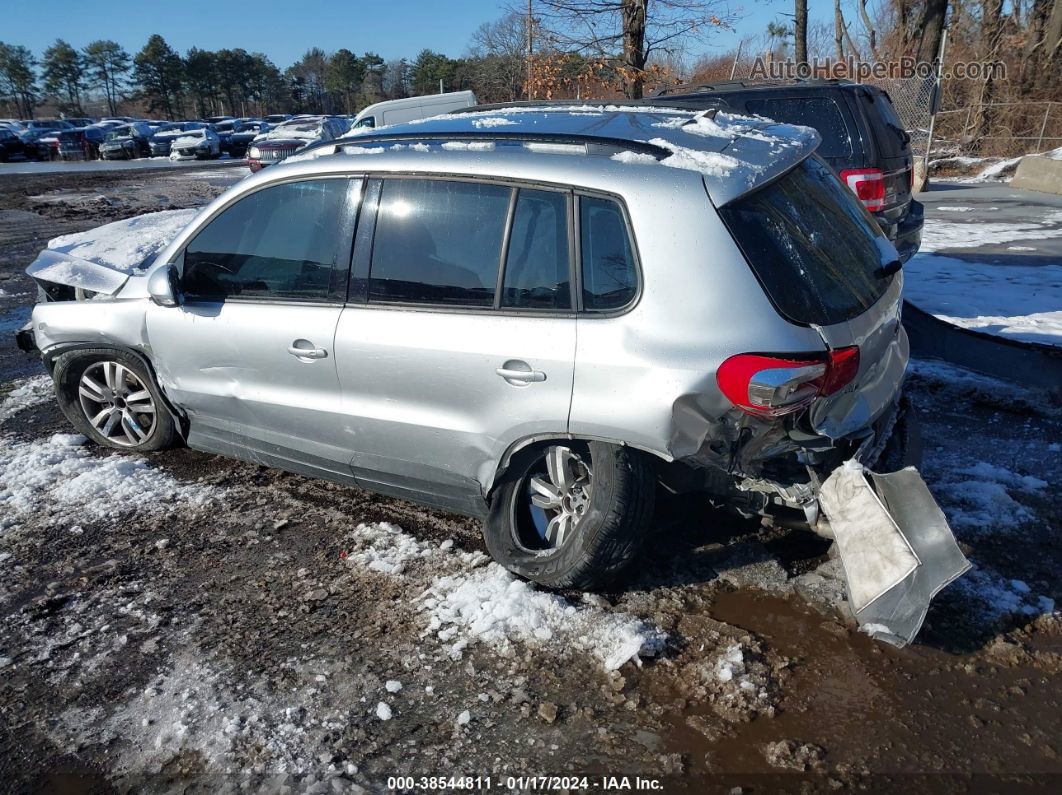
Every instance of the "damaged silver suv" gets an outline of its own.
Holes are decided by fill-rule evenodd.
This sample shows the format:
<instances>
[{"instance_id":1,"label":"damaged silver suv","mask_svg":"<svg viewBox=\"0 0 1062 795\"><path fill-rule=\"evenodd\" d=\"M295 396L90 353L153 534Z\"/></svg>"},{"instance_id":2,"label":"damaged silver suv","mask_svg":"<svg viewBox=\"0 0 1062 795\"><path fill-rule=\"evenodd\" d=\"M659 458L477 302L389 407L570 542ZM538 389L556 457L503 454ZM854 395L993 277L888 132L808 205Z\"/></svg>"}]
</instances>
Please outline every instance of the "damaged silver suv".
<instances>
[{"instance_id":1,"label":"damaged silver suv","mask_svg":"<svg viewBox=\"0 0 1062 795\"><path fill-rule=\"evenodd\" d=\"M30 270L50 297L65 298L63 283L97 293L93 301L51 300L36 305L31 336L54 376L61 408L74 426L102 446L153 451L174 443L358 486L483 518L486 545L508 569L546 586L590 588L611 580L634 558L651 527L657 488L702 491L745 512L796 511L814 527L829 533L819 511L819 486L845 460L897 469L915 454L907 433L913 419L900 396L909 350L900 319L902 276L895 249L837 176L815 154L816 132L762 120L655 108L521 108L440 117L319 145L235 186L207 207L147 264L130 275L47 250Z\"/></svg>"}]
</instances>

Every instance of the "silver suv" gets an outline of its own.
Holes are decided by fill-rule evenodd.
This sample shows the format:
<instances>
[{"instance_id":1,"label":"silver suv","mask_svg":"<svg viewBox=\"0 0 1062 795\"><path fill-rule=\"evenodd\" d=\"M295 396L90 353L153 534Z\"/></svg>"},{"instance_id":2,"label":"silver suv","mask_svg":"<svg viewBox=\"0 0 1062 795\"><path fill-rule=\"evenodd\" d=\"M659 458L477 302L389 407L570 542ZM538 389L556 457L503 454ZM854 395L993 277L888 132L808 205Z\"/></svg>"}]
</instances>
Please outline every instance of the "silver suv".
<instances>
[{"instance_id":1,"label":"silver suv","mask_svg":"<svg viewBox=\"0 0 1062 795\"><path fill-rule=\"evenodd\" d=\"M613 578L631 561L651 528L657 489L697 490L745 512L793 511L815 525L819 481L846 459L902 464L908 421L900 395L909 349L900 321L902 279L896 252L849 190L815 154L815 131L750 119L658 108L517 108L441 117L320 145L239 183L205 209L147 265L129 275L46 251L30 270L50 297L68 298L63 282L97 294L94 300L48 300L33 310L32 339L53 374L61 407L75 428L104 447L153 451L175 443L366 488L483 518L485 542L495 559L522 576L551 587L595 587Z\"/></svg>"}]
</instances>

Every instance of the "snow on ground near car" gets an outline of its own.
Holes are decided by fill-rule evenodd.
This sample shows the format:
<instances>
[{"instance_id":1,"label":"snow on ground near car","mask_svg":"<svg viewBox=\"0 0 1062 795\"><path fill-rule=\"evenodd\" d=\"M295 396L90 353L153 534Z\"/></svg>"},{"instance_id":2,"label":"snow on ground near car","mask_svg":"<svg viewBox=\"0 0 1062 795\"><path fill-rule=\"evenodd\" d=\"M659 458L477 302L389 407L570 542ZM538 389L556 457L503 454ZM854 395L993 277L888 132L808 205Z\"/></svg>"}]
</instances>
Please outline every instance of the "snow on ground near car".
<instances>
[{"instance_id":1,"label":"snow on ground near car","mask_svg":"<svg viewBox=\"0 0 1062 795\"><path fill-rule=\"evenodd\" d=\"M1024 259L1021 254L986 253L974 250L1019 241L1052 241L1048 247L1058 250L1056 240L1062 237L1062 210L1047 208L1041 213L1027 212L1024 220L1012 222L985 222L971 214L969 222L926 218L921 249L905 266L905 298L920 308L954 325L1026 341L1062 345L1062 260L1044 262L1044 254L1036 254L1037 259ZM961 219L980 208L963 205L941 205L936 211L962 212ZM1037 246L1008 246L1007 252L1037 251Z\"/></svg>"},{"instance_id":2,"label":"snow on ground near car","mask_svg":"<svg viewBox=\"0 0 1062 795\"><path fill-rule=\"evenodd\" d=\"M170 510L170 502L203 505L215 495L214 489L179 481L151 466L141 458L119 455L94 456L82 435L62 433L28 442L12 438L0 438L0 502L5 514L0 520L0 531L19 522L21 516L50 511L58 518L71 512L93 518L114 517L136 510Z\"/></svg>"},{"instance_id":3,"label":"snow on ground near car","mask_svg":"<svg viewBox=\"0 0 1062 795\"><path fill-rule=\"evenodd\" d=\"M345 551L348 564L395 577L404 577L415 561L426 561L431 569L432 582L417 600L419 610L426 614L424 636L435 636L444 646L449 656L457 659L471 643L484 643L510 655L515 643L562 652L572 651L592 654L606 671L616 670L629 661L659 654L667 638L658 628L621 611L602 609L591 596L577 604L557 595L539 591L533 584L519 579L481 553L455 551L451 541L437 545L422 542L390 523L359 524L348 536L349 550Z\"/></svg>"},{"instance_id":4,"label":"snow on ground near car","mask_svg":"<svg viewBox=\"0 0 1062 795\"><path fill-rule=\"evenodd\" d=\"M6 394L0 403L0 422L3 422L15 414L29 407L43 403L54 395L52 378L46 374L16 381L16 386Z\"/></svg>"},{"instance_id":5,"label":"snow on ground near car","mask_svg":"<svg viewBox=\"0 0 1062 795\"><path fill-rule=\"evenodd\" d=\"M198 213L199 209L184 209L150 213L107 224L87 231L60 236L49 241L48 248L107 266L126 273L132 272L176 237ZM47 279L46 272L35 274L41 278Z\"/></svg>"}]
</instances>

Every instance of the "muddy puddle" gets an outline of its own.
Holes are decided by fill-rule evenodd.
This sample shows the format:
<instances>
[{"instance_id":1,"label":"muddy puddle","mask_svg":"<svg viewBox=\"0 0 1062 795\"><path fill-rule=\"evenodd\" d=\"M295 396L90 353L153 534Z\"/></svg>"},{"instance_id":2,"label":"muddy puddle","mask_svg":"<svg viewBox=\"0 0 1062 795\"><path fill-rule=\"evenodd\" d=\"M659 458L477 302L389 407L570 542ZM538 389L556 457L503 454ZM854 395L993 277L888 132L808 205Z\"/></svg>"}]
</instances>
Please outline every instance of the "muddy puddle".
<instances>
[{"instance_id":1,"label":"muddy puddle","mask_svg":"<svg viewBox=\"0 0 1062 795\"><path fill-rule=\"evenodd\" d=\"M787 659L789 675L773 716L760 715L745 723L725 723L708 706L692 705L680 714L671 714L664 750L682 754L688 763L684 792L728 792L739 786L744 792L833 790L852 787L889 791L936 793L946 791L1057 792L1062 785L1062 721L1059 716L1062 678L1034 664L992 665L921 644L899 650L876 641L811 608L801 598L751 590L718 592L709 611L713 619L748 631L774 654ZM1040 633L1037 646L1055 648L1060 638L1046 639ZM1001 774L1018 769L1028 775Z\"/></svg>"}]
</instances>

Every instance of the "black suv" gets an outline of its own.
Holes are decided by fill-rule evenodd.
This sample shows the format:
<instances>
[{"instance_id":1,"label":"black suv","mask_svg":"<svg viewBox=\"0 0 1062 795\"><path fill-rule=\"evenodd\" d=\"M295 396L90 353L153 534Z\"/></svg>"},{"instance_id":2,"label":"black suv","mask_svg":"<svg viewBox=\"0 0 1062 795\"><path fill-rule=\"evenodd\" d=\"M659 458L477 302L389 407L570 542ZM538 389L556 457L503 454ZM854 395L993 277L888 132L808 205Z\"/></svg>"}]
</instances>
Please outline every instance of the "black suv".
<instances>
[{"instance_id":1,"label":"black suv","mask_svg":"<svg viewBox=\"0 0 1062 795\"><path fill-rule=\"evenodd\" d=\"M674 88L661 93L645 103L695 109L717 108L726 111L764 116L780 122L814 127L823 138L818 152L834 169L875 217L906 263L917 251L921 241L924 213L923 205L912 198L913 162L909 139L887 93L879 88L847 81L814 79L791 83L730 81Z\"/></svg>"}]
</instances>

